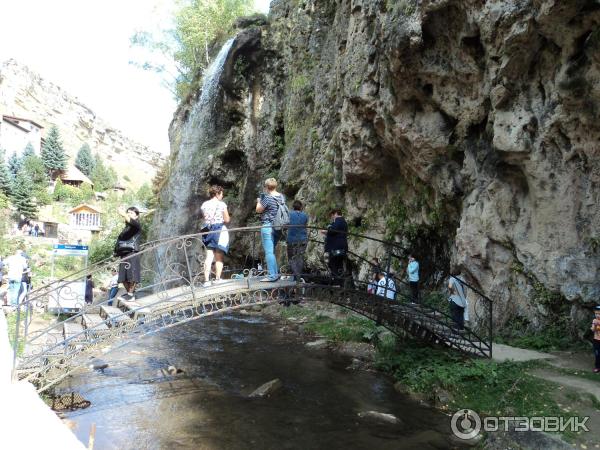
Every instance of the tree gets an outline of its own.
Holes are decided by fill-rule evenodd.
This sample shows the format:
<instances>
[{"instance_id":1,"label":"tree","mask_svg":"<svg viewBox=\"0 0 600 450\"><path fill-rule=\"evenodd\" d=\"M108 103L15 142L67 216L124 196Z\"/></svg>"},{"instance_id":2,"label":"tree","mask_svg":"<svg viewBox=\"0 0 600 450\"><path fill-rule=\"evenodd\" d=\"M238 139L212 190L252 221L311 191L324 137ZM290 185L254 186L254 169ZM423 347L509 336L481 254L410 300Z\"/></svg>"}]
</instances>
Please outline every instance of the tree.
<instances>
[{"instance_id":1,"label":"tree","mask_svg":"<svg viewBox=\"0 0 600 450\"><path fill-rule=\"evenodd\" d=\"M92 172L90 177L94 184L95 191L103 191L111 188L115 186L117 182L118 178L116 172L110 167L105 166L102 160L97 153L94 157L94 168Z\"/></svg>"},{"instance_id":2,"label":"tree","mask_svg":"<svg viewBox=\"0 0 600 450\"><path fill-rule=\"evenodd\" d=\"M11 179L14 180L18 172L21 167L21 161L19 157L17 156L16 152L12 152L14 153L9 157L8 164L8 169L11 176Z\"/></svg>"},{"instance_id":3,"label":"tree","mask_svg":"<svg viewBox=\"0 0 600 450\"><path fill-rule=\"evenodd\" d=\"M79 150L76 159L75 163L76 167L80 169L86 176L90 177L93 172L94 168L94 159L92 156L91 150L88 144L84 143Z\"/></svg>"},{"instance_id":4,"label":"tree","mask_svg":"<svg viewBox=\"0 0 600 450\"><path fill-rule=\"evenodd\" d=\"M11 186L12 178L8 168L5 162L5 154L4 150L0 150L0 191L5 195L9 196L11 191Z\"/></svg>"},{"instance_id":5,"label":"tree","mask_svg":"<svg viewBox=\"0 0 600 450\"><path fill-rule=\"evenodd\" d=\"M41 158L46 169L50 174L52 178L60 171L67 169L67 161L68 159L61 142L59 131L57 127L53 125L50 129L41 151Z\"/></svg>"},{"instance_id":6,"label":"tree","mask_svg":"<svg viewBox=\"0 0 600 450\"><path fill-rule=\"evenodd\" d=\"M131 44L148 49L160 58L157 62L145 62L137 66L147 70L152 70L165 74L166 70L165 60L171 61L177 73L171 76L175 79L169 83L172 91L180 101L188 94L195 76L211 63L209 48L215 41L222 40L231 33L234 21L239 17L252 13L254 8L254 0L189 0L185 2L179 2L174 13L174 20L175 28L170 30L163 30L160 36L156 36L146 31L136 33L131 39Z\"/></svg>"},{"instance_id":7,"label":"tree","mask_svg":"<svg viewBox=\"0 0 600 450\"><path fill-rule=\"evenodd\" d=\"M37 214L37 209L32 197L31 180L24 170L19 170L15 178L12 191L11 199L14 206L18 212L28 218L34 218Z\"/></svg>"},{"instance_id":8,"label":"tree","mask_svg":"<svg viewBox=\"0 0 600 450\"><path fill-rule=\"evenodd\" d=\"M51 198L48 192L48 186L49 178L42 160L36 154L32 154L22 159L22 170L24 171L31 181L32 194L38 204L50 204Z\"/></svg>"},{"instance_id":9,"label":"tree","mask_svg":"<svg viewBox=\"0 0 600 450\"><path fill-rule=\"evenodd\" d=\"M35 156L35 150L31 142L28 142L21 156L22 159L24 159L28 157L29 156Z\"/></svg>"}]
</instances>

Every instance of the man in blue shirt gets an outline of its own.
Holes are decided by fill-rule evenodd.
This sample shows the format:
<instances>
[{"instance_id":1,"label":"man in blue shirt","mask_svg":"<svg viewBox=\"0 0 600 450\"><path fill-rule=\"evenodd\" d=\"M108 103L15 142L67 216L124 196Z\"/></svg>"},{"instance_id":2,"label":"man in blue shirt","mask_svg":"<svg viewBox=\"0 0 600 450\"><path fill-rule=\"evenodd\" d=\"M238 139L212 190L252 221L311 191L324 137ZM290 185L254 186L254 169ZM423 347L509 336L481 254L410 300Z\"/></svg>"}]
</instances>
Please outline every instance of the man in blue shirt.
<instances>
[{"instance_id":1,"label":"man in blue shirt","mask_svg":"<svg viewBox=\"0 0 600 450\"><path fill-rule=\"evenodd\" d=\"M288 259L295 281L299 281L302 273L303 273L304 257L306 250L308 240L306 226L308 222L308 215L302 211L304 205L298 200L293 201L293 209L290 213L290 220L287 238L287 251Z\"/></svg>"},{"instance_id":2,"label":"man in blue shirt","mask_svg":"<svg viewBox=\"0 0 600 450\"><path fill-rule=\"evenodd\" d=\"M412 300L413 303L418 303L419 293L419 264L411 253L408 257L409 262L408 265L407 270L411 292Z\"/></svg>"}]
</instances>

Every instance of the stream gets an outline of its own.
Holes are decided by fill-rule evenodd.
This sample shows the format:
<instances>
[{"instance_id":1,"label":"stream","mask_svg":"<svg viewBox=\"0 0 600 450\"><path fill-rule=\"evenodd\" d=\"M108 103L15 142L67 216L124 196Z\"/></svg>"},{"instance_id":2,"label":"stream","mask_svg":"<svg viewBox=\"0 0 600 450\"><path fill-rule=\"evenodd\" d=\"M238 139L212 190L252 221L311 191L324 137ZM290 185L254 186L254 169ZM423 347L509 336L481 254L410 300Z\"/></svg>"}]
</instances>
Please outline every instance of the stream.
<instances>
[{"instance_id":1,"label":"stream","mask_svg":"<svg viewBox=\"0 0 600 450\"><path fill-rule=\"evenodd\" d=\"M89 408L66 413L65 418L70 420L79 439L87 445L91 424L96 424L95 449L321 449L450 449L450 418L395 391L391 378L376 372L347 370L352 360L331 350L306 348L304 339L297 334L284 334L277 323L264 316L235 314L201 319L148 336L133 338L131 342L102 356L108 367L102 371L83 370L61 384L57 392L77 392L92 403ZM283 387L268 398L247 398L256 388L276 377L282 381ZM358 412L375 411L392 414L400 419L399 425L359 419ZM171 365L185 372L171 376L166 370Z\"/></svg>"}]
</instances>

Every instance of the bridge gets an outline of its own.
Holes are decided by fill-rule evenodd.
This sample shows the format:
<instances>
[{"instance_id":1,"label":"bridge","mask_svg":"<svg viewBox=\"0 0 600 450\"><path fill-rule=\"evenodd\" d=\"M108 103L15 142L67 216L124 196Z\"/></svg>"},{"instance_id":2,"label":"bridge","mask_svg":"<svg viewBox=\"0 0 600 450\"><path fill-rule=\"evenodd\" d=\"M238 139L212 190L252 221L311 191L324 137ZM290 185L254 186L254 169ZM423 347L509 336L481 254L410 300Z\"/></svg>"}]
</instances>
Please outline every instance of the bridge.
<instances>
[{"instance_id":1,"label":"bridge","mask_svg":"<svg viewBox=\"0 0 600 450\"><path fill-rule=\"evenodd\" d=\"M230 278L210 287L203 287L203 267L206 250L202 242L202 233L155 241L145 244L137 254L120 259L112 258L31 291L25 302L17 307L13 343L13 378L31 381L40 393L55 385L73 372L89 364L89 357L101 350L125 344L135 338L204 317L254 306L276 303L324 301L346 308L375 321L397 335L410 335L419 340L435 345L445 346L473 356L492 357L492 301L467 283L472 319L463 330L459 331L444 307L447 302L442 293L432 297L444 300L439 304L428 302L412 303L404 280L390 274L406 253L398 244L348 232L349 247L344 276L332 278L322 257L321 228L309 227L308 268L300 280L294 280L287 265L282 266L280 279L274 282L259 281L266 274L259 270L260 227L229 229L232 247L237 249L231 258L244 262L243 267L229 272ZM108 300L86 306L82 294L72 288L72 282L84 279L88 275L99 275L121 264L128 264L132 257L141 258L142 281L134 299L128 300L119 295L110 306ZM44 329L31 331L33 315L47 306L50 297L75 300L80 311L70 316L60 315L61 320ZM367 286L374 265L365 257L367 253L380 255L385 264L383 268L395 282L397 287L392 299L368 293Z\"/></svg>"}]
</instances>

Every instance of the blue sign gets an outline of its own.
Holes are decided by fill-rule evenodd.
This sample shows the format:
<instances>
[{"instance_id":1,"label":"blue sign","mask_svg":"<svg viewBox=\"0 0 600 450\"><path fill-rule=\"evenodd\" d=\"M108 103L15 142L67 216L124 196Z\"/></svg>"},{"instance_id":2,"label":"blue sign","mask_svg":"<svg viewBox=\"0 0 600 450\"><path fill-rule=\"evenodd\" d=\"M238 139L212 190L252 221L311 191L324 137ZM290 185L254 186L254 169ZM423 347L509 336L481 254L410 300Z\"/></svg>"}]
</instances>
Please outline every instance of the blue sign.
<instances>
[{"instance_id":1,"label":"blue sign","mask_svg":"<svg viewBox=\"0 0 600 450\"><path fill-rule=\"evenodd\" d=\"M70 256L87 256L88 254L89 246L85 245L56 244L55 243L53 251L55 255Z\"/></svg>"}]
</instances>

